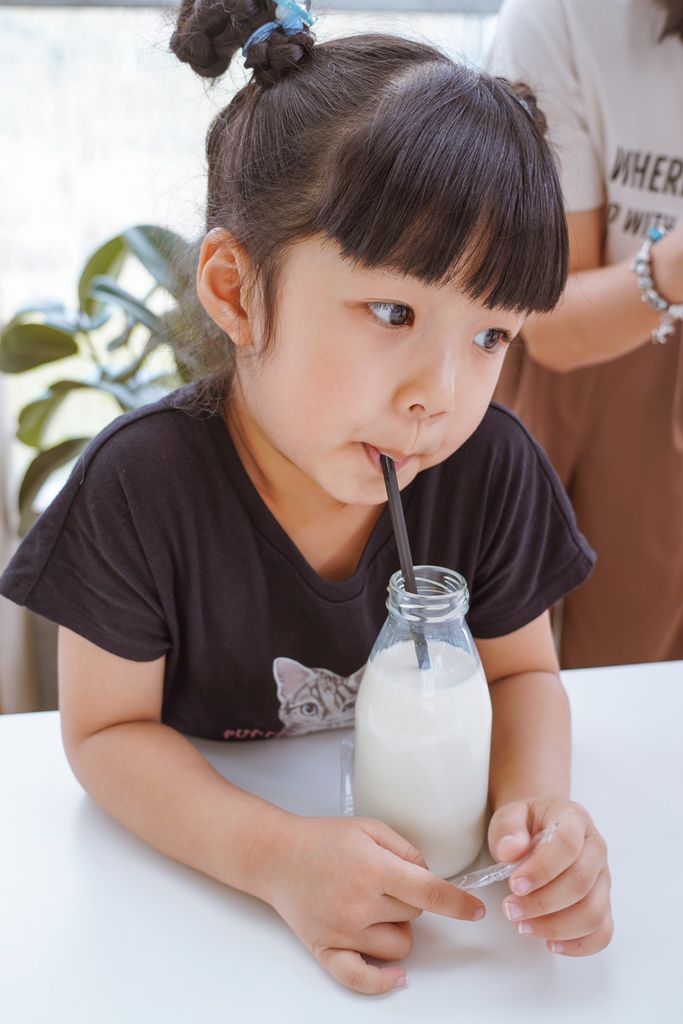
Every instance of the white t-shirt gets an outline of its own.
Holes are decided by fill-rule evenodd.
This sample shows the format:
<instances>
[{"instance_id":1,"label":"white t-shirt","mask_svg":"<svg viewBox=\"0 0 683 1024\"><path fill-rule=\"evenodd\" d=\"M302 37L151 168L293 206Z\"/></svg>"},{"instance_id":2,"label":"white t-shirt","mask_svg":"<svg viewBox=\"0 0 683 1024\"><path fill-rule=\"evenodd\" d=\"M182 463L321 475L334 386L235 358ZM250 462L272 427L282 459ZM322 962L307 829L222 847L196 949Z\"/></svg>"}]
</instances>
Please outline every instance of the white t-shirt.
<instances>
[{"instance_id":1,"label":"white t-shirt","mask_svg":"<svg viewBox=\"0 0 683 1024\"><path fill-rule=\"evenodd\" d=\"M496 35L488 60L489 71L526 82L535 93L549 123L549 136L557 153L567 209L574 212L606 206L608 227L604 258L607 263L619 262L633 253L650 226L673 227L683 213L683 42L676 36L657 42L666 15L654 0L505 0L501 9Z\"/></svg>"}]
</instances>

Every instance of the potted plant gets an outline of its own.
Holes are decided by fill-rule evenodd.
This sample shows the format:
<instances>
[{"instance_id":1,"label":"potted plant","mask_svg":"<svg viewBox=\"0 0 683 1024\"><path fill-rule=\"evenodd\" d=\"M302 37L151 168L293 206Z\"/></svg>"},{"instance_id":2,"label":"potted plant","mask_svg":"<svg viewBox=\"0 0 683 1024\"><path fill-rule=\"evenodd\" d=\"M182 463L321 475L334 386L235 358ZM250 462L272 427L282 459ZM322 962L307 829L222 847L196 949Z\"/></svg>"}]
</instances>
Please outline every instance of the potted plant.
<instances>
[{"instance_id":1,"label":"potted plant","mask_svg":"<svg viewBox=\"0 0 683 1024\"><path fill-rule=\"evenodd\" d=\"M78 281L78 304L69 310L61 302L47 301L19 309L0 333L0 372L19 375L40 366L78 355L85 358L85 373L53 381L44 393L28 402L19 413L16 437L35 451L19 489L19 536L23 536L38 515L34 502L41 488L53 474L72 463L92 438L87 432L67 437L54 446L47 442L48 429L59 416L67 397L76 390L93 390L111 396L122 413L146 404L186 381L190 373L173 350L172 337L177 324L179 298L191 288L191 245L175 234L158 226L142 225L127 229L98 248L88 259ZM128 279L135 281L136 288L123 287Z\"/></svg>"}]
</instances>

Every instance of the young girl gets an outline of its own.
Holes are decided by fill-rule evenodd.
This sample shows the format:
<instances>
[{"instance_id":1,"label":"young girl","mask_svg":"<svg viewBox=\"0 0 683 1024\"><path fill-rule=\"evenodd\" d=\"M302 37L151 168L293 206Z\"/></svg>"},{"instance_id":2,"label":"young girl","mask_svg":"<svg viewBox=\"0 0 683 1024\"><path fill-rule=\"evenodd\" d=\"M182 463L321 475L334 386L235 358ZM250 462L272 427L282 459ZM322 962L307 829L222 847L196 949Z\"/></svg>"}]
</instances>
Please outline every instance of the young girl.
<instances>
[{"instance_id":1,"label":"young girl","mask_svg":"<svg viewBox=\"0 0 683 1024\"><path fill-rule=\"evenodd\" d=\"M429 46L386 36L359 36L314 46L307 10L293 3L184 1L171 47L201 75L219 77L241 46L254 76L210 128L207 230L197 269L197 295L223 338L215 374L114 422L91 443L62 492L28 535L0 581L1 593L58 622L60 702L65 750L79 782L120 822L168 855L271 904L332 977L362 993L384 993L406 980L401 966L376 967L364 957L400 961L411 947L411 923L424 909L471 922L484 916L484 904L431 873L419 851L379 820L297 817L235 787L214 771L183 734L219 739L259 738L353 722L353 684L385 616L386 585L397 564L379 461L380 450L395 458L415 561L457 568L472 590L470 622L490 684L494 712L489 843L495 858L520 857L537 831L558 820L560 840L539 848L513 878L503 909L521 933L542 939L555 954L586 955L604 948L611 935L607 849L586 811L569 799L569 717L548 623L547 607L589 575L593 556L575 526L570 507L541 450L509 412L489 404L507 347L529 312L551 310L565 285L567 240L558 182L532 100L521 101L508 83L463 68Z\"/></svg>"}]
</instances>

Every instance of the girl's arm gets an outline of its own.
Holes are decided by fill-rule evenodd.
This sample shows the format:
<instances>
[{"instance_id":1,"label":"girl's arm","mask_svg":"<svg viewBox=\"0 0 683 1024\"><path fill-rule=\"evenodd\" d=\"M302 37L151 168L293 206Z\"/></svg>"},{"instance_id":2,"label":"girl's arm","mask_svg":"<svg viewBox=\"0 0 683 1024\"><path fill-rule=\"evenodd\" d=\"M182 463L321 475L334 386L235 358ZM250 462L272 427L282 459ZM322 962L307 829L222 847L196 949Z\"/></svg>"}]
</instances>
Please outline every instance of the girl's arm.
<instances>
[{"instance_id":1,"label":"girl's arm","mask_svg":"<svg viewBox=\"0 0 683 1024\"><path fill-rule=\"evenodd\" d=\"M556 841L539 847L510 878L512 896L505 900L504 911L517 925L520 933L545 938L550 951L580 956L599 951L610 942L612 927L609 895L610 883L606 846L585 809L570 800L570 717L567 697L558 675L558 666L547 612L510 636L476 642L490 686L493 709L493 726L489 798L493 814L489 829L489 845L497 860L516 860L526 851L533 835L557 821L560 827Z\"/></svg>"},{"instance_id":2,"label":"girl's arm","mask_svg":"<svg viewBox=\"0 0 683 1024\"><path fill-rule=\"evenodd\" d=\"M659 315L641 300L641 291L631 267L632 257L617 264L602 266L605 225L605 209L599 209L567 214L570 243L570 273L566 289L557 308L549 314L536 314L529 317L524 326L523 335L526 347L535 361L551 370L564 372L608 361L631 352L642 345L659 322ZM654 281L659 291L670 302L683 301L683 224L651 248Z\"/></svg>"},{"instance_id":3,"label":"girl's arm","mask_svg":"<svg viewBox=\"0 0 683 1024\"><path fill-rule=\"evenodd\" d=\"M411 921L425 909L456 918L475 920L485 912L482 902L429 872L418 850L382 822L359 818L306 818L286 812L230 783L217 773L185 737L161 723L164 658L146 664L117 657L61 626L59 632L59 687L63 739L69 762L80 783L109 813L131 831L169 857L270 903L326 970L341 983L360 992L379 994L400 985L405 972L398 965L382 967L367 963L363 956L400 961L411 948Z\"/></svg>"},{"instance_id":4,"label":"girl's arm","mask_svg":"<svg viewBox=\"0 0 683 1024\"><path fill-rule=\"evenodd\" d=\"M565 799L569 798L571 745L569 703L559 676L559 667L549 623L548 612L527 626L503 638L476 641L489 683L493 708L493 726L489 800L494 811L505 804L531 795Z\"/></svg>"},{"instance_id":5,"label":"girl's arm","mask_svg":"<svg viewBox=\"0 0 683 1024\"><path fill-rule=\"evenodd\" d=\"M182 735L160 722L165 658L150 662L129 661L107 652L60 626L58 665L60 710L64 748L75 776L92 797L122 824L161 852L225 883L262 897L271 855L276 857L278 838L292 816L226 782ZM258 842L266 831L274 833L268 842Z\"/></svg>"}]
</instances>

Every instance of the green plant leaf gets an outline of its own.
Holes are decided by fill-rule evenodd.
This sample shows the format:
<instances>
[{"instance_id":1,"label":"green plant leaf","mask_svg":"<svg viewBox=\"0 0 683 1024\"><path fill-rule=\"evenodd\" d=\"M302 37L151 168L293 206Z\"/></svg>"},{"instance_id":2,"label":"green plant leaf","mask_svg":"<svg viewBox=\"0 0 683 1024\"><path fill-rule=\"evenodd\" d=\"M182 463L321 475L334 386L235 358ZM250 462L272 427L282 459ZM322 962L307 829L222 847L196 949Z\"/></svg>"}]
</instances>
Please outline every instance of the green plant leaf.
<instances>
[{"instance_id":1,"label":"green plant leaf","mask_svg":"<svg viewBox=\"0 0 683 1024\"><path fill-rule=\"evenodd\" d=\"M130 317L127 316L126 321L126 326L123 332L107 343L106 347L108 352L116 351L126 345L130 339L134 329L137 325L137 322Z\"/></svg>"},{"instance_id":2,"label":"green plant leaf","mask_svg":"<svg viewBox=\"0 0 683 1024\"><path fill-rule=\"evenodd\" d=\"M91 295L90 286L93 278L102 275L109 275L116 277L120 271L128 252L128 248L122 234L111 239L95 251L88 260L81 274L78 286L78 293L81 310L90 317L97 317L101 312L101 304Z\"/></svg>"},{"instance_id":3,"label":"green plant leaf","mask_svg":"<svg viewBox=\"0 0 683 1024\"><path fill-rule=\"evenodd\" d=\"M123 411L126 412L133 410L143 404L138 398L134 390L125 386L123 383L118 383L114 381L101 380L95 385L91 385L104 392L110 394L114 397Z\"/></svg>"},{"instance_id":4,"label":"green plant leaf","mask_svg":"<svg viewBox=\"0 0 683 1024\"><path fill-rule=\"evenodd\" d=\"M102 302L118 306L138 322L143 324L164 341L168 341L161 320L145 306L143 302L124 289L112 278L104 276L97 276L91 281L90 291L93 296Z\"/></svg>"},{"instance_id":5,"label":"green plant leaf","mask_svg":"<svg viewBox=\"0 0 683 1024\"><path fill-rule=\"evenodd\" d=\"M176 389L181 386L181 381L177 372L165 370L145 380L142 385L143 389L149 387L159 389L168 392Z\"/></svg>"},{"instance_id":6,"label":"green plant leaf","mask_svg":"<svg viewBox=\"0 0 683 1024\"><path fill-rule=\"evenodd\" d=\"M187 276L184 270L184 261L189 249L188 243L180 236L162 227L151 225L138 225L123 231L123 237L130 249L154 279L177 299L186 285Z\"/></svg>"},{"instance_id":7,"label":"green plant leaf","mask_svg":"<svg viewBox=\"0 0 683 1024\"><path fill-rule=\"evenodd\" d=\"M53 383L45 394L24 406L20 413L16 437L23 443L32 447L39 448L43 446L45 432L67 396L72 390L90 387L86 382L66 380Z\"/></svg>"},{"instance_id":8,"label":"green plant leaf","mask_svg":"<svg viewBox=\"0 0 683 1024\"><path fill-rule=\"evenodd\" d=\"M79 316L79 328L84 332L95 331L104 325L110 318L111 312L109 307L98 304L99 309L95 315L91 316L82 311Z\"/></svg>"},{"instance_id":9,"label":"green plant leaf","mask_svg":"<svg viewBox=\"0 0 683 1024\"><path fill-rule=\"evenodd\" d=\"M55 313L46 316L42 322L46 326L53 327L64 332L74 335L82 331L81 317L79 313L71 314L66 313L63 315Z\"/></svg>"},{"instance_id":10,"label":"green plant leaf","mask_svg":"<svg viewBox=\"0 0 683 1024\"><path fill-rule=\"evenodd\" d=\"M159 338L152 334L143 348L138 357L133 360L130 364L118 372L110 375L110 379L114 382L119 383L125 383L131 380L141 369L149 356L161 343Z\"/></svg>"},{"instance_id":11,"label":"green plant leaf","mask_svg":"<svg viewBox=\"0 0 683 1024\"><path fill-rule=\"evenodd\" d=\"M179 386L179 381L174 375L166 374L156 379L142 382L136 391L136 397L140 406L159 401L171 391Z\"/></svg>"},{"instance_id":12,"label":"green plant leaf","mask_svg":"<svg viewBox=\"0 0 683 1024\"><path fill-rule=\"evenodd\" d=\"M19 323L13 322L0 334L0 371L7 373L20 373L38 366L78 354L80 348L72 332L51 324Z\"/></svg>"},{"instance_id":13,"label":"green plant leaf","mask_svg":"<svg viewBox=\"0 0 683 1024\"><path fill-rule=\"evenodd\" d=\"M19 494L19 505L20 515L19 536L23 537L35 520L36 514L33 508L33 503L40 489L47 479L59 468L77 457L90 441L91 437L80 437L67 440L56 446L37 455L29 465L22 482Z\"/></svg>"},{"instance_id":14,"label":"green plant leaf","mask_svg":"<svg viewBox=\"0 0 683 1024\"><path fill-rule=\"evenodd\" d=\"M68 394L77 389L98 391L113 396L123 413L139 407L143 403L137 392L122 385L103 380L91 381L81 381L63 380L53 383L42 396L26 405L19 414L19 421L16 437L23 443L36 448L42 448L46 431Z\"/></svg>"},{"instance_id":15,"label":"green plant leaf","mask_svg":"<svg viewBox=\"0 0 683 1024\"><path fill-rule=\"evenodd\" d=\"M25 304L17 309L13 315L13 319L19 320L28 316L33 316L36 314L63 314L67 311L64 304L58 300L44 299L38 299L34 302Z\"/></svg>"},{"instance_id":16,"label":"green plant leaf","mask_svg":"<svg viewBox=\"0 0 683 1024\"><path fill-rule=\"evenodd\" d=\"M75 335L83 330L82 325L82 318L80 314L54 310L52 311L35 309L31 311L27 310L18 310L3 328L3 334L15 327L20 325L45 326L53 327L68 334Z\"/></svg>"},{"instance_id":17,"label":"green plant leaf","mask_svg":"<svg viewBox=\"0 0 683 1024\"><path fill-rule=\"evenodd\" d=\"M157 317L147 304L150 295L142 299L120 287L117 279L127 258L135 257L159 286L176 297L192 284L193 270L188 265L193 246L174 233L152 225L138 225L104 243L88 258L78 284L80 310L73 313L62 302L41 298L21 307L0 334L0 372L17 373L79 354L93 363L90 371L85 373L86 380L59 380L21 410L16 437L38 451L25 474L19 497L21 536L39 516L34 506L37 494L52 474L75 459L91 438L73 438L45 450L48 429L71 390L90 389L111 395L123 412L130 411L178 385L183 367L175 375L170 367L150 377L146 363L151 353L162 343L171 346L171 327L166 313ZM125 313L126 325L106 346L110 352L123 347L140 327L142 348L135 344L130 363L122 368L107 366L100 357L95 334L115 313L117 325L121 310Z\"/></svg>"}]
</instances>

